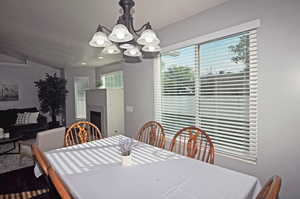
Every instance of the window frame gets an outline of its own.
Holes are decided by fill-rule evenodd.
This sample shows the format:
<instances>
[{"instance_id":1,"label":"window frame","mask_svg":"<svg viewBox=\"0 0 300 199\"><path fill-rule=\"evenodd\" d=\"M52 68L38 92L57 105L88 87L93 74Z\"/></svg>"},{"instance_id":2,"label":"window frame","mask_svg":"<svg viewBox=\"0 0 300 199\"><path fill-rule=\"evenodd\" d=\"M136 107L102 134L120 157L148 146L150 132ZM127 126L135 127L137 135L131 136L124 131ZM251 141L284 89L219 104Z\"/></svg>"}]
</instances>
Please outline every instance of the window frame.
<instances>
[{"instance_id":1,"label":"window frame","mask_svg":"<svg viewBox=\"0 0 300 199\"><path fill-rule=\"evenodd\" d=\"M105 86L105 76L111 75L118 74L120 73L122 78L122 84L120 88L124 89L122 88L124 88L124 83L123 72L122 70L119 70L115 71L106 73L100 74L100 81L102 81L102 86L99 88L103 89L107 88Z\"/></svg>"},{"instance_id":2,"label":"window frame","mask_svg":"<svg viewBox=\"0 0 300 199\"><path fill-rule=\"evenodd\" d=\"M218 40L224 38L232 36L239 33L244 32L255 29L258 29L260 26L260 21L261 20L257 19L252 21L232 27L225 29L189 40L168 46L162 49L161 53L169 52L170 51L179 49L194 45L200 45L214 40ZM161 81L160 72L160 57L158 57L154 62L154 109L156 120L157 118L157 114L156 113L157 109L156 104L161 102L157 102L156 100L161 98L161 90L157 90L162 88L158 85ZM234 154L228 154L221 152L223 151L216 150L217 154L218 154L235 159L237 159L248 163L255 164L257 163L257 152L258 142L257 137L258 139L257 124L257 110L256 113L256 137L255 144L256 148L254 151L256 152L255 157L254 159L243 158L239 156L235 156ZM257 98L256 100L256 105L257 103ZM197 84L197 81L194 82ZM249 98L250 100L250 95ZM250 109L250 104L249 107ZM197 120L196 123L197 125Z\"/></svg>"},{"instance_id":3,"label":"window frame","mask_svg":"<svg viewBox=\"0 0 300 199\"><path fill-rule=\"evenodd\" d=\"M174 44L161 48L163 49L159 52L162 53L174 50L181 48L187 47L193 45L204 43L214 40L218 39L232 35L237 34L241 32L247 31L253 29L259 28L261 23L260 20L261 19L258 19L248 22L235 26L217 31L212 33L201 36L188 40Z\"/></svg>"},{"instance_id":4,"label":"window frame","mask_svg":"<svg viewBox=\"0 0 300 199\"><path fill-rule=\"evenodd\" d=\"M86 89L87 91L90 87L90 81L89 76L75 76L74 79L74 102L75 110L74 115L75 113L75 118L76 122L78 120L83 120L87 119L86 113L84 118L80 117L77 117L77 111L78 113L77 106L77 96L78 98L77 94L78 96L76 85L77 80L82 79L84 79L88 81L88 88ZM85 100L86 102L86 99ZM85 108L86 110L86 107Z\"/></svg>"}]
</instances>

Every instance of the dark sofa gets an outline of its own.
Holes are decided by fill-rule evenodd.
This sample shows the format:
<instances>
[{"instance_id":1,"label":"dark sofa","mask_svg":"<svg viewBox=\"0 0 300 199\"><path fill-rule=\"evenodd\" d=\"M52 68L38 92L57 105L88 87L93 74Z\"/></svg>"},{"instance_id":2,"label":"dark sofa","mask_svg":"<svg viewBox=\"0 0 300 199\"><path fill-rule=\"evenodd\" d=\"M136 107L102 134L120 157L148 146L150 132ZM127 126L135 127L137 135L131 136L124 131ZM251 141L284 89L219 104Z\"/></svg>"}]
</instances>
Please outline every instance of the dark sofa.
<instances>
[{"instance_id":1,"label":"dark sofa","mask_svg":"<svg viewBox=\"0 0 300 199\"><path fill-rule=\"evenodd\" d=\"M37 133L48 128L47 122L47 118L39 114L38 120L38 124L19 125L17 126L15 125L17 117L17 113L32 112L38 112L37 108L24 108L22 109L16 109L0 110L0 128L3 128L5 132L9 132L12 136L16 135L20 135L24 136L22 138L23 140L35 138Z\"/></svg>"}]
</instances>

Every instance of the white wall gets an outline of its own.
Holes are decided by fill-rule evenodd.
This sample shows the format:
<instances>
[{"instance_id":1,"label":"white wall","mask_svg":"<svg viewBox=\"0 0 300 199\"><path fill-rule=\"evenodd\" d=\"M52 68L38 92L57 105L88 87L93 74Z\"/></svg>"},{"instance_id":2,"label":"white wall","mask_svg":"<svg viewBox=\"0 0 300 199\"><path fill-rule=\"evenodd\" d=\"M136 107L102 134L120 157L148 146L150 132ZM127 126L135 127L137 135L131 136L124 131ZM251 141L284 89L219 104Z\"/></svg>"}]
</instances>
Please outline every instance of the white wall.
<instances>
[{"instance_id":1,"label":"white wall","mask_svg":"<svg viewBox=\"0 0 300 199\"><path fill-rule=\"evenodd\" d=\"M66 68L65 71L65 76L67 80L67 88L69 92L68 92L66 100L66 125L68 126L70 125L76 121L75 114L75 102L74 83L74 77L82 76L86 76L89 77L89 84L91 89L95 88L95 83L96 75L95 68L84 66L86 67L74 67Z\"/></svg>"},{"instance_id":2,"label":"white wall","mask_svg":"<svg viewBox=\"0 0 300 199\"><path fill-rule=\"evenodd\" d=\"M299 131L300 127L299 117L300 113L300 63L299 59L300 45L300 27L299 23L300 15L300 0L231 0L225 4L215 7L183 21L170 25L163 29L158 31L163 47L172 44L183 41L256 19L261 19L261 26L258 34L259 50L259 70L258 129L258 160L256 165L246 163L221 156L216 156L216 164L256 176L263 182L269 177L275 174L279 175L284 179L280 198L295 199L300 195L300 175L298 170L300 166L300 154L299 145L300 135ZM125 125L127 135L133 135L144 122L153 119L153 66L151 61L145 61L139 64L123 64L125 93L125 105L134 106L134 112L125 112Z\"/></svg>"},{"instance_id":3,"label":"white wall","mask_svg":"<svg viewBox=\"0 0 300 199\"><path fill-rule=\"evenodd\" d=\"M145 60L140 64L123 64L122 67L123 71L124 87L124 91L125 97L124 95L125 111L125 134L129 136L135 136L138 130L146 121L153 120L154 116L154 108L153 104L154 100L153 83L153 60ZM133 106L133 112L126 111L126 106Z\"/></svg>"},{"instance_id":4,"label":"white wall","mask_svg":"<svg viewBox=\"0 0 300 199\"><path fill-rule=\"evenodd\" d=\"M45 77L45 73L52 74L56 72L59 77L60 75L60 71L56 69L51 68L47 66L35 63L30 63L27 65L21 66L18 64L8 64L10 65L1 64L0 69L0 82L9 83L16 83L19 88L19 100L17 101L0 102L0 110L12 108L22 108L35 107L39 108L39 102L38 98L37 89L34 85L34 81L38 81L40 79Z\"/></svg>"}]
</instances>

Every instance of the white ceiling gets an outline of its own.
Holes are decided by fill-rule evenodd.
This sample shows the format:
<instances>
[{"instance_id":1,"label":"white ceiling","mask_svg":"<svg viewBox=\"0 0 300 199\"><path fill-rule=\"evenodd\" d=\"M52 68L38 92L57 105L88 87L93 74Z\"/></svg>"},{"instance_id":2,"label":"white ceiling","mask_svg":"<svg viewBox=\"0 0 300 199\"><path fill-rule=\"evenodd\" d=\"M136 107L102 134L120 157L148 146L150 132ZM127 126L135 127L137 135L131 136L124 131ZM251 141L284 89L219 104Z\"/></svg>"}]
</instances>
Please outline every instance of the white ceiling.
<instances>
[{"instance_id":1,"label":"white ceiling","mask_svg":"<svg viewBox=\"0 0 300 199\"><path fill-rule=\"evenodd\" d=\"M100 49L89 47L88 42L90 38L96 29L99 23L110 27L115 24L119 14L118 0L28 0L24 1L16 0L1 0L0 5L0 52L15 56L26 57L30 60L58 67L80 66L82 62L87 62L89 66L100 66L122 60L120 56L107 56L100 60L96 58L100 55ZM152 27L156 30L183 19L189 17L209 8L224 2L228 0L136 0L135 13L134 15L136 28L142 25L147 21L151 21Z\"/></svg>"}]
</instances>

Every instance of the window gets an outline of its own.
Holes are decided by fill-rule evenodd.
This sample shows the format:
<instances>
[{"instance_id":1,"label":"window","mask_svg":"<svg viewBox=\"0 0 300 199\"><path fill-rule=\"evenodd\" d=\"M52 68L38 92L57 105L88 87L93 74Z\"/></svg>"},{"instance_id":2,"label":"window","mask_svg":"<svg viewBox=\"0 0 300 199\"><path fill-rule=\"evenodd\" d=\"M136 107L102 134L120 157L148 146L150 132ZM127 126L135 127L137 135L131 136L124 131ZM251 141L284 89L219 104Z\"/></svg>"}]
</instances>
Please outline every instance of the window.
<instances>
[{"instance_id":1,"label":"window","mask_svg":"<svg viewBox=\"0 0 300 199\"><path fill-rule=\"evenodd\" d=\"M86 90L89 89L89 77L85 76L87 77L75 77L74 81L75 97L75 115L76 119L86 119Z\"/></svg>"},{"instance_id":2,"label":"window","mask_svg":"<svg viewBox=\"0 0 300 199\"><path fill-rule=\"evenodd\" d=\"M256 116L257 112L256 108L257 102L257 52L256 29L251 30L190 46L162 53L155 68L155 119L163 125L167 134L173 134L183 127L192 126L196 126L207 132L212 138L218 153L222 153L234 157L255 162L256 160L257 129Z\"/></svg>"},{"instance_id":3,"label":"window","mask_svg":"<svg viewBox=\"0 0 300 199\"><path fill-rule=\"evenodd\" d=\"M104 74L101 77L101 81L102 85L99 87L104 88L123 88L123 75L122 71L118 71L116 72Z\"/></svg>"}]
</instances>

